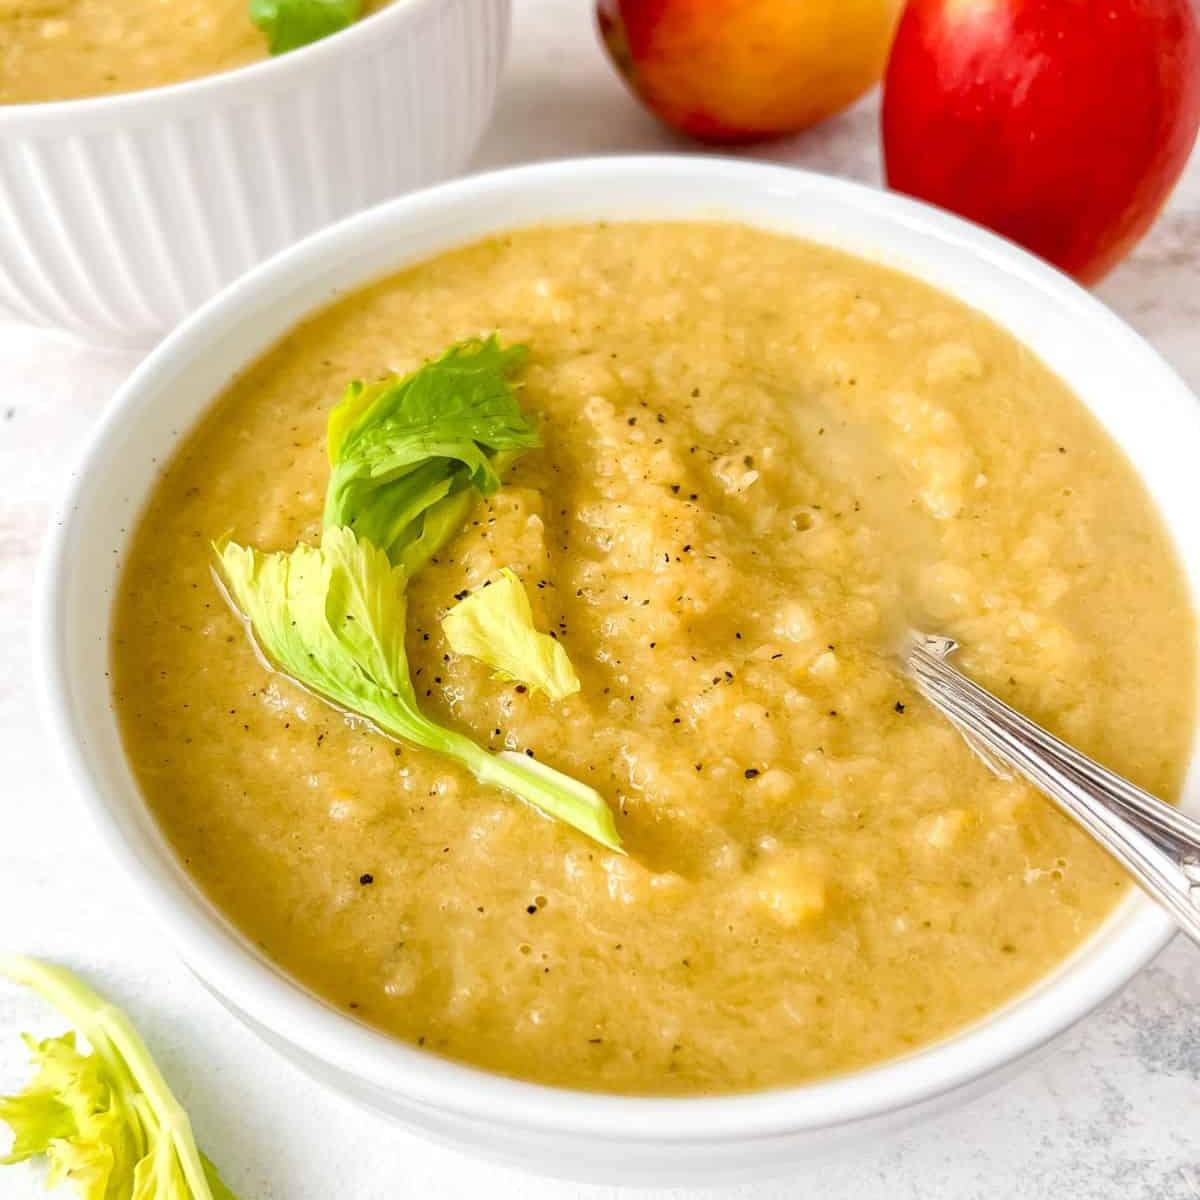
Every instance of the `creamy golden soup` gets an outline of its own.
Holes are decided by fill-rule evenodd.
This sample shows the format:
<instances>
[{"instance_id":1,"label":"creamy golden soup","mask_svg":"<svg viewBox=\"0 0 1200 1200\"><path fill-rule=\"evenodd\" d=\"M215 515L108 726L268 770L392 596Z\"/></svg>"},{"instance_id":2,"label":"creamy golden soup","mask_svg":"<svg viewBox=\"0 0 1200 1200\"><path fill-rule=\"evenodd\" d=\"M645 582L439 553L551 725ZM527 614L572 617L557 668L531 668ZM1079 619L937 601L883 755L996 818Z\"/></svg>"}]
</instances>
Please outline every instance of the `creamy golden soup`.
<instances>
[{"instance_id":1,"label":"creamy golden soup","mask_svg":"<svg viewBox=\"0 0 1200 1200\"><path fill-rule=\"evenodd\" d=\"M0 104L44 102L143 90L233 69L267 57L267 39L249 17L249 0L0 0ZM364 0L364 15L384 7L390 0Z\"/></svg>"},{"instance_id":2,"label":"creamy golden soup","mask_svg":"<svg viewBox=\"0 0 1200 1200\"><path fill-rule=\"evenodd\" d=\"M963 668L1064 736L1158 794L1176 796L1192 733L1196 630L1184 582L1162 526L1132 468L1079 402L1024 346L964 305L903 275L829 249L732 225L623 224L524 231L447 254L345 299L297 329L233 384L170 464L152 495L125 567L115 626L114 690L128 753L147 800L195 879L247 937L339 1009L435 1052L526 1079L625 1093L706 1093L782 1085L878 1062L945 1035L1025 989L1089 935L1127 888L1115 864L1028 786L996 777L911 689L890 656L895 633L911 619L961 638ZM596 786L612 805L629 857L609 852L438 758L363 729L262 666L212 582L208 545L215 534L271 549L318 538L326 472L325 418L348 379L409 371L456 340L492 330L530 347L521 404L542 418L544 442L412 585L409 653L427 711L492 747L521 749ZM556 630L583 682L579 694L555 704L449 652L439 622L457 595L509 565L527 583L541 627Z\"/></svg>"}]
</instances>

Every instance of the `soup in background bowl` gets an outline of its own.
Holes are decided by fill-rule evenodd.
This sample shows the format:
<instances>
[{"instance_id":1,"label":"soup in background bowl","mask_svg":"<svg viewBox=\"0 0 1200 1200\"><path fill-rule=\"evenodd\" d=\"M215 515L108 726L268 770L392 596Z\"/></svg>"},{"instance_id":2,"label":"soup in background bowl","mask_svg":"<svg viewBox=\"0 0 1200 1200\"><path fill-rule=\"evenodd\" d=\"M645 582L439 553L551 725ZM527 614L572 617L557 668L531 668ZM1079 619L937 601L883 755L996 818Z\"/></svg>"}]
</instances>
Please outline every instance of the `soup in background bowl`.
<instances>
[{"instance_id":1,"label":"soup in background bowl","mask_svg":"<svg viewBox=\"0 0 1200 1200\"><path fill-rule=\"evenodd\" d=\"M110 715L80 765L121 775L118 849L147 838L157 846L152 890L203 976L349 1090L413 1119L409 1096L445 1115L417 1122L461 1137L467 1113L528 1162L552 1129L592 1173L625 1120L640 1131L624 1175L682 1164L703 1136L708 1167L745 1161L749 1132L777 1134L779 1159L831 1132L886 1122L1031 1049L1123 980L1167 929L1086 837L1023 785L995 777L906 686L888 652L896 632L917 617L962 638L970 671L1070 739L1157 792L1179 797L1193 741L1195 532L1178 519L1184 465L1171 452L1196 431L1185 391L1138 341L1078 290L992 238L909 203L791 171L657 160L541 167L451 186L323 235L244 283L144 367L100 437L140 419L142 441L117 526L92 541L119 549L120 573L104 563L105 620L82 673L111 660L128 763L174 854L140 808ZM212 581L209 540L224 534L271 551L318 538L325 481L323 426L347 379L408 373L455 341L491 332L529 348L518 395L543 437L410 586L408 657L426 711L490 747L522 750L593 785L609 801L628 854L622 858L422 752L360 727L266 669ZM579 694L553 703L455 654L441 640L440 617L504 566L526 581L540 627L556 629L581 678ZM1116 369L1135 370L1159 398L1159 433L1112 442ZM256 949L322 996L324 1004L237 952L218 909ZM1106 330L1107 364L1074 356L1087 323ZM508 200L507 217L554 224L506 231L494 209ZM184 385L169 414L153 406L170 380ZM65 625L50 625L51 693ZM704 205L687 196L690 173L708 189ZM80 543L75 515L57 550ZM391 264L402 273L355 291ZM631 1093L704 1098L638 1101Z\"/></svg>"},{"instance_id":2,"label":"soup in background bowl","mask_svg":"<svg viewBox=\"0 0 1200 1200\"><path fill-rule=\"evenodd\" d=\"M110 95L158 87L229 70L263 60L268 54L268 37L251 20L249 0L1 0L0 5L0 104L22 104ZM365 0L361 16L366 16L385 6L388 0Z\"/></svg>"}]
</instances>

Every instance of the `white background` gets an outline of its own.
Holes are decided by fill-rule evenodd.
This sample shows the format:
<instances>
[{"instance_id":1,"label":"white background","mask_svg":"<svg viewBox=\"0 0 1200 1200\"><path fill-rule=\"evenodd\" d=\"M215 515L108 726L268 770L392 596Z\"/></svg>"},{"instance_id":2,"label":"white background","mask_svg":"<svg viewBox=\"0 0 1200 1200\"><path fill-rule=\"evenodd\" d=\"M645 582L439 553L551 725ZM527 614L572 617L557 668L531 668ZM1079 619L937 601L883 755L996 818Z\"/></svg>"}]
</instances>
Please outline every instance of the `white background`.
<instances>
[{"instance_id":1,"label":"white background","mask_svg":"<svg viewBox=\"0 0 1200 1200\"><path fill-rule=\"evenodd\" d=\"M232 1020L183 969L79 820L33 712L29 656L31 582L44 527L66 467L100 409L136 358L0 322L0 897L0 947L56 958L84 972L131 1012L193 1116L199 1138L241 1200L381 1200L385 1197L610 1200L624 1192L544 1181L495 1168L417 1140L321 1091ZM1051 1197L1062 1200L1200 1200L1200 952L1178 940L1121 996L1062 1040L1054 1055L1000 1092L906 1136L768 1183L725 1189L730 1200L773 1200L804 1195L826 1200L961 1200ZM577 153L689 148L661 129L626 96L595 41L589 0L518 0L512 54L496 119L474 162L480 168ZM1200 391L1200 155L1196 157L1151 238L1100 288L1100 296L1147 336ZM877 183L876 102L870 98L853 111L763 155ZM60 1026L28 996L0 986L0 1090L12 1090L25 1076L18 1030L56 1031ZM33 1170L0 1167L0 1199L26 1200L42 1194ZM694 1193L642 1192L650 1200Z\"/></svg>"}]
</instances>

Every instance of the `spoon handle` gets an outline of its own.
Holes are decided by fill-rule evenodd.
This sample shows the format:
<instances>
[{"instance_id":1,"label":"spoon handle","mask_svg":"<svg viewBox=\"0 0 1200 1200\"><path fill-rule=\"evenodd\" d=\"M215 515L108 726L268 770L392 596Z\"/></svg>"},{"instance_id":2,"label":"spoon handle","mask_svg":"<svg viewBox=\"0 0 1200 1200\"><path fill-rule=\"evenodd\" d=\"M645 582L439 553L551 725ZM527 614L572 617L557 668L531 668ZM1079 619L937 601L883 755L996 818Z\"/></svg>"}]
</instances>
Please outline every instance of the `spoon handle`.
<instances>
[{"instance_id":1,"label":"spoon handle","mask_svg":"<svg viewBox=\"0 0 1200 1200\"><path fill-rule=\"evenodd\" d=\"M919 692L971 740L1027 779L1077 821L1134 876L1141 886L1170 912L1186 933L1200 945L1200 823L1077 751L964 676L946 661L958 644L947 638L914 632L904 652L905 665Z\"/></svg>"}]
</instances>

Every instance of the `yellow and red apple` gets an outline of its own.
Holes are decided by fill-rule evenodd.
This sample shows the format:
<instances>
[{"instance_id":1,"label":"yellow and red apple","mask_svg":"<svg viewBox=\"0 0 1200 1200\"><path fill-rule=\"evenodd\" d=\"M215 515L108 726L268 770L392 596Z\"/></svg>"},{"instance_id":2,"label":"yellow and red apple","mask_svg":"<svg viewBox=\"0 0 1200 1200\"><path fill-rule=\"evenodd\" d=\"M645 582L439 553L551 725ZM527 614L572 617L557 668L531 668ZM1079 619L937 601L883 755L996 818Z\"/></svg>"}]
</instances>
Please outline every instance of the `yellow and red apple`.
<instances>
[{"instance_id":1,"label":"yellow and red apple","mask_svg":"<svg viewBox=\"0 0 1200 1200\"><path fill-rule=\"evenodd\" d=\"M603 40L622 75L645 104L667 124L699 139L724 143L751 141L798 131L846 107L880 79L901 0L598 0L597 15Z\"/></svg>"}]
</instances>

